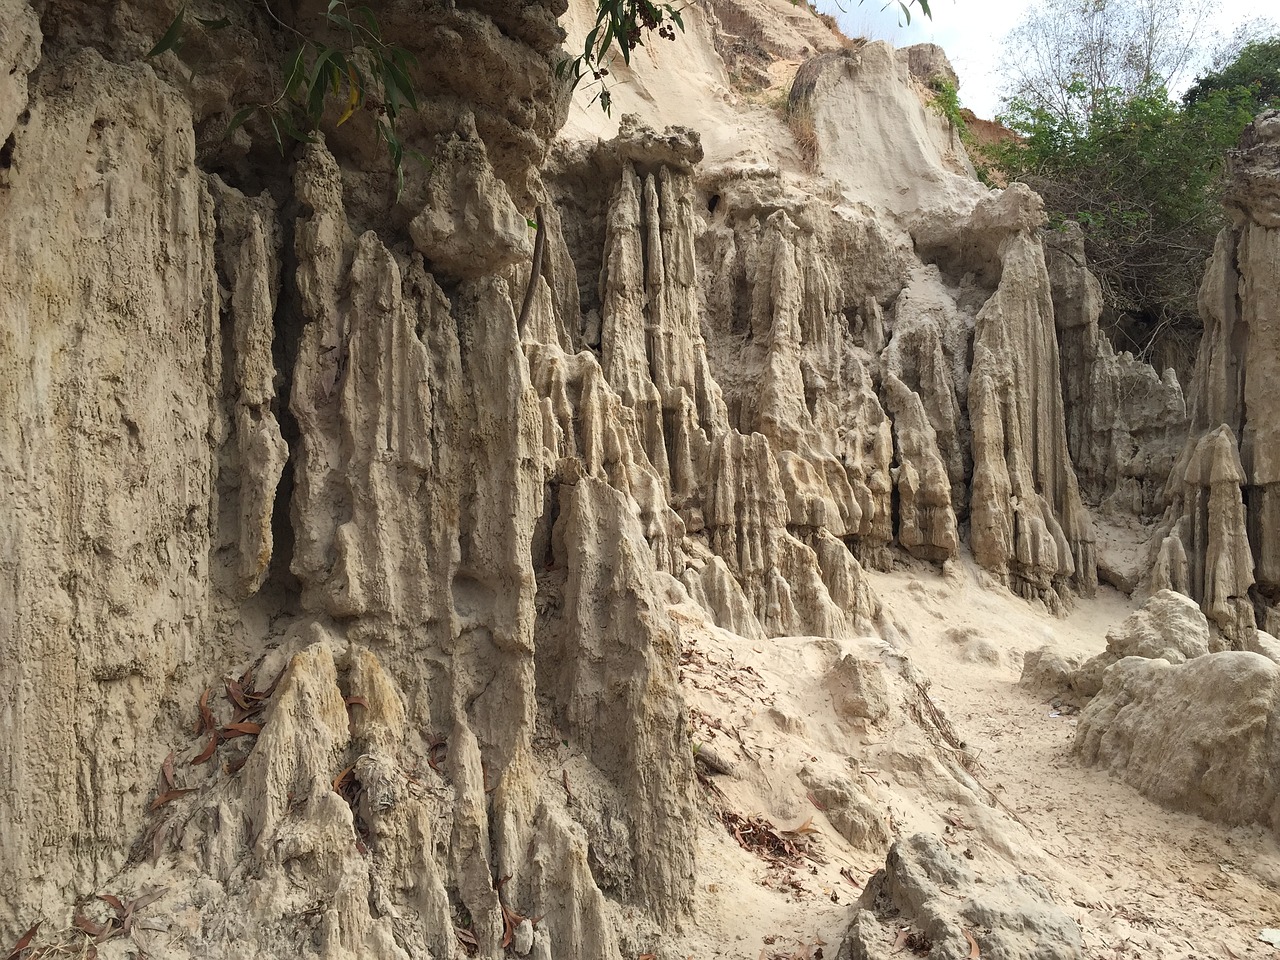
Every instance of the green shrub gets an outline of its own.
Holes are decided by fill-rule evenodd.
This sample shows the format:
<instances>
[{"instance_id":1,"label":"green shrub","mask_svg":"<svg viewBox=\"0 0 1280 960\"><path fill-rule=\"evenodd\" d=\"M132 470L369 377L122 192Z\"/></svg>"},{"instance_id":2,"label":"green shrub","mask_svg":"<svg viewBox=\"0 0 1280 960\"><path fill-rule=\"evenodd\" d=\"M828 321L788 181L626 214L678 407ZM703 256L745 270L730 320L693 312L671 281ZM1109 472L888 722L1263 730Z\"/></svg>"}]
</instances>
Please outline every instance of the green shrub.
<instances>
[{"instance_id":1,"label":"green shrub","mask_svg":"<svg viewBox=\"0 0 1280 960\"><path fill-rule=\"evenodd\" d=\"M1112 321L1136 332L1136 346L1145 347L1167 335L1189 341L1198 328L1197 293L1203 267L1225 218L1221 203L1226 151L1237 143L1243 129L1261 107L1257 87L1220 84L1216 78L1206 78L1184 102L1173 101L1162 87L1149 87L1130 97L1117 90L1092 91L1080 82L1065 91L1078 108L1052 113L1022 100L1013 100L1001 120L1021 137L994 148L997 162L1010 178L1023 180L1043 195L1051 221L1076 220L1084 229L1089 264L1100 279Z\"/></svg>"}]
</instances>

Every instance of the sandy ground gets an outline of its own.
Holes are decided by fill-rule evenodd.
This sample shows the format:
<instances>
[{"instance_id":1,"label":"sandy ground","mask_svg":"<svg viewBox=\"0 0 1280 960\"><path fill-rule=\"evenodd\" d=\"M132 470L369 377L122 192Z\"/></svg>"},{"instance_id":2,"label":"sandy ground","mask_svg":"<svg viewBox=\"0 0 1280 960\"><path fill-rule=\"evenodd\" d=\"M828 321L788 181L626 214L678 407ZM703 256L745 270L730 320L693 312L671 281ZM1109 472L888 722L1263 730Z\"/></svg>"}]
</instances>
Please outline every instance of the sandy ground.
<instances>
[{"instance_id":1,"label":"sandy ground","mask_svg":"<svg viewBox=\"0 0 1280 960\"><path fill-rule=\"evenodd\" d=\"M885 822L894 836L924 831L940 834L986 877L1023 871L1041 878L1082 929L1089 958L1265 957L1276 952L1256 938L1262 928L1280 925L1280 846L1262 827L1229 828L1159 808L1101 770L1082 768L1071 751L1077 720L1044 696L1018 687L1023 653L1047 643L1089 656L1104 649L1106 631L1134 609L1129 598L1107 587L1060 619L992 584L966 560L946 575L928 564L868 575L903 637L895 646L871 640L850 645L816 638L780 638L757 644L709 626L685 606L677 610L687 637L683 680L693 715L694 738L733 763L735 777L711 775L707 792L714 805L745 817L761 815L809 855L792 864L773 864L739 845L723 822L711 818L701 832L698 957L752 958L833 957L863 883L883 863L884 847L859 849L838 835L795 774L803 765L842 767L887 814ZM930 681L929 694L963 739L979 789L966 788L948 769L945 755L899 705L875 724L839 717L829 688L832 661L848 652L900 662L903 656Z\"/></svg>"}]
</instances>

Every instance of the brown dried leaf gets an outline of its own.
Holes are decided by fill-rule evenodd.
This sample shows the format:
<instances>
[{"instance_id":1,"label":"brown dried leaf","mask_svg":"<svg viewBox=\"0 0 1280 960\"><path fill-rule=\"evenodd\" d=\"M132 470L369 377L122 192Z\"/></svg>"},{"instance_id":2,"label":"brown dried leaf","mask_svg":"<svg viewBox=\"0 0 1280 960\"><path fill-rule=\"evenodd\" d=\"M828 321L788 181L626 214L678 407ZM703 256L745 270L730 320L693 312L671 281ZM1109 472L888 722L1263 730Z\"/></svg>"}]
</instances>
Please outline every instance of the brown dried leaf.
<instances>
[{"instance_id":1,"label":"brown dried leaf","mask_svg":"<svg viewBox=\"0 0 1280 960\"><path fill-rule=\"evenodd\" d=\"M270 699L284 675L289 665L287 660L265 691L254 691L247 694L250 699L265 701Z\"/></svg>"},{"instance_id":2,"label":"brown dried leaf","mask_svg":"<svg viewBox=\"0 0 1280 960\"><path fill-rule=\"evenodd\" d=\"M455 935L459 941L463 946L465 952L470 956L474 955L478 950L479 944L477 939L472 931L455 926Z\"/></svg>"},{"instance_id":3,"label":"brown dried leaf","mask_svg":"<svg viewBox=\"0 0 1280 960\"><path fill-rule=\"evenodd\" d=\"M229 679L224 682L227 698L236 706L242 710L249 710L250 706L245 693L244 689L238 681L233 679Z\"/></svg>"},{"instance_id":4,"label":"brown dried leaf","mask_svg":"<svg viewBox=\"0 0 1280 960\"><path fill-rule=\"evenodd\" d=\"M73 925L91 936L95 938L100 938L111 928L111 924L100 925L92 921L78 910L73 918Z\"/></svg>"},{"instance_id":5,"label":"brown dried leaf","mask_svg":"<svg viewBox=\"0 0 1280 960\"><path fill-rule=\"evenodd\" d=\"M128 903L127 907L130 912L135 912L160 899L167 891L168 887L161 887L148 894L138 897Z\"/></svg>"},{"instance_id":6,"label":"brown dried leaf","mask_svg":"<svg viewBox=\"0 0 1280 960\"><path fill-rule=\"evenodd\" d=\"M968 929L962 928L962 932L966 939L970 945L970 950L968 956L969 960L978 960L981 954L980 948L974 936Z\"/></svg>"},{"instance_id":7,"label":"brown dried leaf","mask_svg":"<svg viewBox=\"0 0 1280 960\"><path fill-rule=\"evenodd\" d=\"M446 738L439 736L434 736L428 743L428 763L431 768L438 773L442 773L440 765L444 763L447 756L447 743Z\"/></svg>"},{"instance_id":8,"label":"brown dried leaf","mask_svg":"<svg viewBox=\"0 0 1280 960\"><path fill-rule=\"evenodd\" d=\"M527 918L515 911L510 909L502 901L500 896L499 900L504 922L504 934L502 944L504 948L510 946L513 939L516 928Z\"/></svg>"},{"instance_id":9,"label":"brown dried leaf","mask_svg":"<svg viewBox=\"0 0 1280 960\"><path fill-rule=\"evenodd\" d=\"M156 830L152 836L151 845L151 863L157 863L167 844L171 826L167 823L162 823Z\"/></svg>"},{"instance_id":10,"label":"brown dried leaf","mask_svg":"<svg viewBox=\"0 0 1280 960\"><path fill-rule=\"evenodd\" d=\"M38 921L20 938L8 956L6 960L16 960L25 949L30 945L43 921Z\"/></svg>"},{"instance_id":11,"label":"brown dried leaf","mask_svg":"<svg viewBox=\"0 0 1280 960\"><path fill-rule=\"evenodd\" d=\"M343 788L354 770L355 766L354 764L346 768L335 777L332 783L333 791L342 795Z\"/></svg>"},{"instance_id":12,"label":"brown dried leaf","mask_svg":"<svg viewBox=\"0 0 1280 960\"><path fill-rule=\"evenodd\" d=\"M218 734L215 729L210 735L209 741L205 749L195 758L191 762L192 765L197 765L205 763L213 756L218 744Z\"/></svg>"},{"instance_id":13,"label":"brown dried leaf","mask_svg":"<svg viewBox=\"0 0 1280 960\"><path fill-rule=\"evenodd\" d=\"M126 911L124 903L117 897L113 895L99 895L98 899L102 900L112 906L119 917L123 918Z\"/></svg>"},{"instance_id":14,"label":"brown dried leaf","mask_svg":"<svg viewBox=\"0 0 1280 960\"><path fill-rule=\"evenodd\" d=\"M211 688L206 688L202 694L199 701L199 717L195 730L196 735L204 732L212 730L216 728L216 723L211 710L207 703L212 691Z\"/></svg>"},{"instance_id":15,"label":"brown dried leaf","mask_svg":"<svg viewBox=\"0 0 1280 960\"><path fill-rule=\"evenodd\" d=\"M149 807L149 812L153 812L173 800L195 791L193 788L178 788L166 791L157 796L152 802Z\"/></svg>"},{"instance_id":16,"label":"brown dried leaf","mask_svg":"<svg viewBox=\"0 0 1280 960\"><path fill-rule=\"evenodd\" d=\"M227 724L222 728L221 732L223 739L228 740L241 736L256 736L260 734L263 728L262 724L250 722L236 722Z\"/></svg>"},{"instance_id":17,"label":"brown dried leaf","mask_svg":"<svg viewBox=\"0 0 1280 960\"><path fill-rule=\"evenodd\" d=\"M167 787L171 789L175 786L174 771L175 753L172 749L166 757L162 764L162 774Z\"/></svg>"},{"instance_id":18,"label":"brown dried leaf","mask_svg":"<svg viewBox=\"0 0 1280 960\"><path fill-rule=\"evenodd\" d=\"M891 952L895 954L901 952L905 949L910 932L908 929L900 929L893 945Z\"/></svg>"},{"instance_id":19,"label":"brown dried leaf","mask_svg":"<svg viewBox=\"0 0 1280 960\"><path fill-rule=\"evenodd\" d=\"M366 697L360 696L352 696L346 698L345 701L348 707L355 705L359 705L365 708L366 710L369 709L369 703Z\"/></svg>"}]
</instances>

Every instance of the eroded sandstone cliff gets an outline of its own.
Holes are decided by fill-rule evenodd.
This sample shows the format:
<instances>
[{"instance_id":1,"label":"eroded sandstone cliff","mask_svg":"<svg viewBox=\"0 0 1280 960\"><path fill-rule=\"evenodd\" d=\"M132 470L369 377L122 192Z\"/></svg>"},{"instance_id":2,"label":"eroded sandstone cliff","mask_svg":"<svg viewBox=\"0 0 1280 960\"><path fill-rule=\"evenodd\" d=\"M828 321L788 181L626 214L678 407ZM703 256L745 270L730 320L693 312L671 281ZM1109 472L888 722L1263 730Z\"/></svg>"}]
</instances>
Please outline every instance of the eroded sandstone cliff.
<instances>
[{"instance_id":1,"label":"eroded sandstone cliff","mask_svg":"<svg viewBox=\"0 0 1280 960\"><path fill-rule=\"evenodd\" d=\"M1181 391L1100 342L1084 267L1063 266L1030 190L982 188L910 66L885 44L829 48L800 71L791 102L814 122L820 173L805 173L781 119L756 110L747 146L666 123L652 108L593 138L554 71L565 33L581 27L582 4L394 1L382 22L421 54L422 107L406 134L433 162L412 172L400 198L362 118L276 157L253 127L220 137L236 101L265 95L286 40L255 4L232 5L237 25L149 63L139 59L174 15L175 5L0 2L0 527L0 724L0 942L46 917L49 929L112 930L101 894L161 897L167 955L504 956L614 958L676 948L694 920L699 822L708 802L697 782L678 670L696 638L724 630L759 642L798 637L892 645L900 631L866 576L902 555L955 568L966 549L1000 586L1056 612L1097 586L1092 504L1111 499L1152 515L1165 435L1179 426ZM976 796L960 741L924 706L922 681L902 668L874 714L847 712L835 728L846 733L893 713L923 741L949 797ZM715 60L714 29L761 30L765 48L816 53L812 19L779 25L745 0L718 1L690 13L690 45ZM1249 503L1228 519L1269 531L1268 437L1228 417L1228 431L1250 438L1234 474L1200 471L1228 514L1247 474ZM525 327L516 322L529 283L535 207L543 209L546 251ZM1147 388L1164 414L1116 419L1130 382ZM882 853L886 828L863 813L857 841ZM1218 554L1190 539L1182 552L1222 575ZM290 10L293 25L314 31L319 3ZM1268 542L1257 539L1259 581L1270 591ZM638 63L624 100L662 69ZM1217 613L1216 602L1190 577L1182 587ZM1265 259L1268 224L1245 246Z\"/></svg>"}]
</instances>

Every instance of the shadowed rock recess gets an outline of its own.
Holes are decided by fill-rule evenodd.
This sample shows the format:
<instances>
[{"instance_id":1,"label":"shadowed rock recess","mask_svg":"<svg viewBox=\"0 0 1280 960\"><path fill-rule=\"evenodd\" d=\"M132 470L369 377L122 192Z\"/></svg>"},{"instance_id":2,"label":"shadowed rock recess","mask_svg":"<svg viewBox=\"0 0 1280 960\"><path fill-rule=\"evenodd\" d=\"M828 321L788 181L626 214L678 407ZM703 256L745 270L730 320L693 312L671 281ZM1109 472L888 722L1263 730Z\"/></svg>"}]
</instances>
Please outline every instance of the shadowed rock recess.
<instances>
[{"instance_id":1,"label":"shadowed rock recess","mask_svg":"<svg viewBox=\"0 0 1280 960\"><path fill-rule=\"evenodd\" d=\"M982 583L1057 615L1098 587L1094 507L1141 521L1164 515L1152 585L1192 596L1215 627L1213 646L1255 649L1280 597L1280 416L1276 416L1276 118L1260 123L1235 163L1234 226L1222 235L1202 297L1207 328L1187 416L1179 383L1113 351L1097 328L1098 296L1077 237L1044 234L1041 201L1024 186L988 191L914 73L946 66L937 48L899 57L883 42L846 49L807 11L767 0L712 0L680 39L708 70L706 105L732 114L720 49L760 61L806 56L790 104L812 122L818 172L804 167L783 121L761 109L741 144L665 122L663 101L589 136L596 115L554 75L589 11L580 0L390 0L377 8L383 31L414 52L422 109L405 118L405 140L432 162L411 165L399 198L371 117L326 118L315 141L278 152L257 119L223 137L237 106L274 98L293 29L322 35L324 3L244 3L192 3L190 13L232 19L225 31L192 26L181 50L144 60L178 3L0 0L0 944L44 920L40 942L152 956L678 958L696 935L706 835L725 833L695 767L680 667L695 638L729 632L760 646L796 636L895 647L900 633L867 571L977 563ZM1078 957L1079 931L1029 875L982 888L937 840L910 839L845 918L847 956L879 956L882 919L917 914L947 957L981 928L984 957ZM979 795L960 761L965 749L915 679L909 713L956 795ZM840 832L883 857L891 822L841 774L807 773L816 792L859 801ZM1199 688L1119 661L1112 670L1137 699ZM526 325L518 328L540 206L547 245ZM1257 657L1197 683L1212 686L1246 673L1273 693L1272 671ZM874 716L846 716L851 730L909 710L886 693ZM1259 819L1275 789L1247 785ZM1195 810L1211 802L1191 784L1178 795Z\"/></svg>"}]
</instances>

